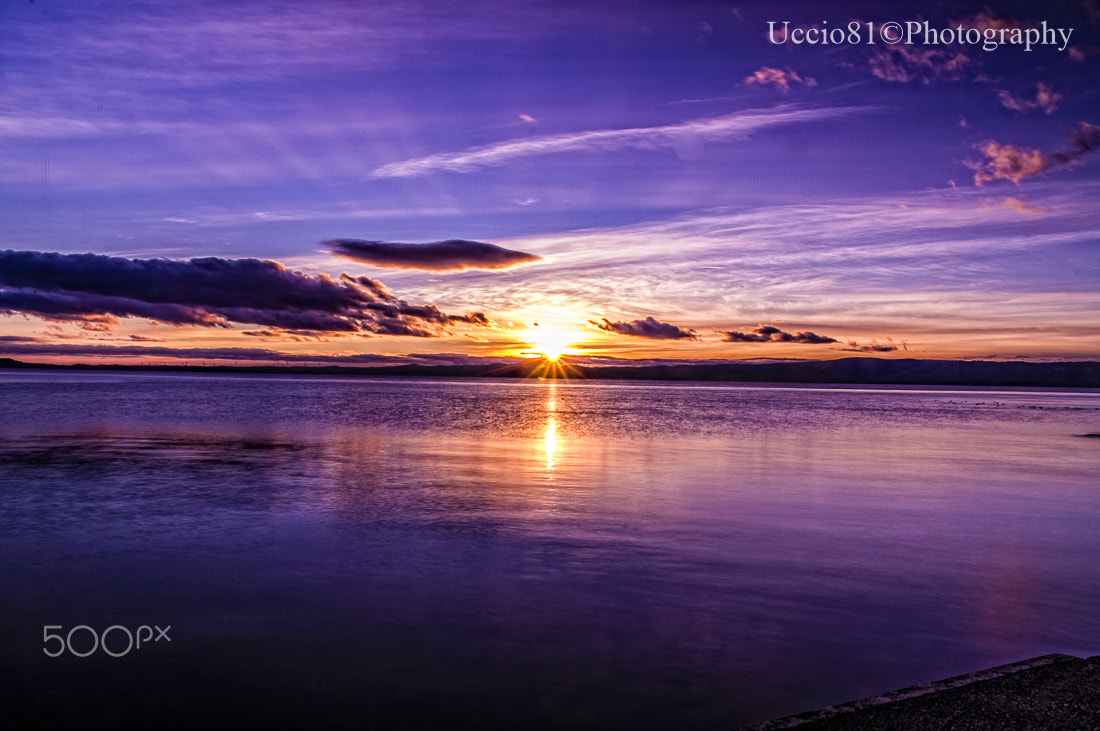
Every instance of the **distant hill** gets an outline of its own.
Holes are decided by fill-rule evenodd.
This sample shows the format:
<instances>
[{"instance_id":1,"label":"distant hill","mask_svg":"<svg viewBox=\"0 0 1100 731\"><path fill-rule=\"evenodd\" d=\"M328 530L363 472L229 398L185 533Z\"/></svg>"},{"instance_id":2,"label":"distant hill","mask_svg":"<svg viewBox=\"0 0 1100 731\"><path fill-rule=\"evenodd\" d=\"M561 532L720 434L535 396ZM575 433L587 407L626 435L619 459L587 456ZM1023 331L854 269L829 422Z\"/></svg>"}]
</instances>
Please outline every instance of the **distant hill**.
<instances>
[{"instance_id":1,"label":"distant hill","mask_svg":"<svg viewBox=\"0 0 1100 731\"><path fill-rule=\"evenodd\" d=\"M855 357L835 360L776 362L711 362L694 364L582 366L567 364L567 378L596 379L751 382L826 384L867 384L1100 388L1100 362L1058 362L1054 363L901 359L884 359ZM450 377L499 377L512 378L539 377L546 368L543 361L454 365L400 365L365 367L327 366L206 366L61 365L27 363L0 357L0 368L43 368L67 370L110 370L301 374L310 375Z\"/></svg>"},{"instance_id":2,"label":"distant hill","mask_svg":"<svg viewBox=\"0 0 1100 731\"><path fill-rule=\"evenodd\" d=\"M25 363L9 358L3 357L5 358L0 358L0 368L31 368L40 367L41 364Z\"/></svg>"},{"instance_id":3,"label":"distant hill","mask_svg":"<svg viewBox=\"0 0 1100 731\"><path fill-rule=\"evenodd\" d=\"M616 366L601 368L603 378L651 378L663 380L682 380L842 384L938 385L993 386L1100 387L1100 362L1069 362L1051 363L901 359L847 358L837 360L770 363L743 363L625 367Z\"/></svg>"}]
</instances>

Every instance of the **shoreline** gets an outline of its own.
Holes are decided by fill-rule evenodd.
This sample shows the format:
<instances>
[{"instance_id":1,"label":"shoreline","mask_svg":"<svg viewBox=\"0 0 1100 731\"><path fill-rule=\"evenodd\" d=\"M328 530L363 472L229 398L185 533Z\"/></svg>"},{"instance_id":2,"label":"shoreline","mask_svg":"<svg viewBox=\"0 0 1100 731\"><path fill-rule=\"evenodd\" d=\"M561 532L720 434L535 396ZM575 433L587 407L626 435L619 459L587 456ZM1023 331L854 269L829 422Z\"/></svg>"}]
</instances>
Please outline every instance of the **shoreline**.
<instances>
[{"instance_id":1,"label":"shoreline","mask_svg":"<svg viewBox=\"0 0 1100 731\"><path fill-rule=\"evenodd\" d=\"M72 371L115 371L348 376L359 377L534 378L554 379L686 381L756 383L796 383L818 385L883 385L1100 389L1100 361L1082 361L1044 363L1005 361L963 361L859 358L855 357L826 361L748 363L740 362L695 364L582 366L569 363L568 359L548 363L542 360L517 363L490 362L485 364L352 366L185 365L63 364L26 362L0 357L0 368Z\"/></svg>"},{"instance_id":2,"label":"shoreline","mask_svg":"<svg viewBox=\"0 0 1100 731\"><path fill-rule=\"evenodd\" d=\"M805 731L850 731L867 728L919 731L926 729L953 728L1038 730L1085 727L1100 720L1100 656L1085 658L1062 654L1050 654L1018 662L893 691L808 712L742 727L737 731L772 731L795 728Z\"/></svg>"}]
</instances>

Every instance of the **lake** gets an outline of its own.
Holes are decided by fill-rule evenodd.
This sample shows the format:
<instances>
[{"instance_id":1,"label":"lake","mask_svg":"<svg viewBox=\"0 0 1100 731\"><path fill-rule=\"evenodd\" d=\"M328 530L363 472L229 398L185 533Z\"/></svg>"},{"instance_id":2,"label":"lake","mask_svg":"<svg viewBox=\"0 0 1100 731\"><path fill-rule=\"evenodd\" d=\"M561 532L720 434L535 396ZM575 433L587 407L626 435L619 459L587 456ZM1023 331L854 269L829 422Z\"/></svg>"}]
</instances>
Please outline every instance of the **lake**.
<instances>
[{"instance_id":1,"label":"lake","mask_svg":"<svg viewBox=\"0 0 1100 731\"><path fill-rule=\"evenodd\" d=\"M182 728L255 719L272 726L362 726L433 722L449 726L729 728L1052 652L1094 656L1100 645L1100 438L1100 392L1033 389L813 387L693 383L479 379L435 380L117 372L0 371L0 531L4 703L20 725L64 723L106 727L124 718ZM126 642L142 626L170 631L138 648Z\"/></svg>"}]
</instances>

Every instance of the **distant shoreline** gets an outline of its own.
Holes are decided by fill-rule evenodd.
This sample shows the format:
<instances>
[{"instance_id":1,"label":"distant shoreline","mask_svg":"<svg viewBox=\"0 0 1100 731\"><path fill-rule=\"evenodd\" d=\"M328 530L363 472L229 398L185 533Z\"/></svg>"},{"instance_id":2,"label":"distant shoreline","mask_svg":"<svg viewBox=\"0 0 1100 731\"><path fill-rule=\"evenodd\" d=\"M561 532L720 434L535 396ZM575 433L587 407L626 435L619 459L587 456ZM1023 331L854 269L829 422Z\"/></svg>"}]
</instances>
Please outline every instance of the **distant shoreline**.
<instances>
[{"instance_id":1,"label":"distant shoreline","mask_svg":"<svg viewBox=\"0 0 1100 731\"><path fill-rule=\"evenodd\" d=\"M902 359L885 359L854 357L835 360L755 363L734 362L693 364L579 366L565 362L563 367L548 367L545 361L451 365L431 365L413 364L376 366L228 366L84 364L58 364L25 362L0 357L0 368L65 370L223 373L303 375L331 375L365 377L394 376L460 378L552 378L591 380L632 380L881 385L1100 388L1100 362L1093 361L1052 363Z\"/></svg>"}]
</instances>

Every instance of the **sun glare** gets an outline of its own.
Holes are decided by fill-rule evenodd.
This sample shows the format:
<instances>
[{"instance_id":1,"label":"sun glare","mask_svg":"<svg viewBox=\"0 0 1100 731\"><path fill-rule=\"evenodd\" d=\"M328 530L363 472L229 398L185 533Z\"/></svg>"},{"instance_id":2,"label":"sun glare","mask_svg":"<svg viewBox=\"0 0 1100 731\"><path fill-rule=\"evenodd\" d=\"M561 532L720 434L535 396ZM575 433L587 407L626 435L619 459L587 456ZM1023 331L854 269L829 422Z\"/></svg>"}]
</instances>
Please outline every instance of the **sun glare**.
<instances>
[{"instance_id":1,"label":"sun glare","mask_svg":"<svg viewBox=\"0 0 1100 731\"><path fill-rule=\"evenodd\" d=\"M571 334L552 325L533 323L527 333L527 341L531 343L541 356L549 360L556 361L569 351L573 338Z\"/></svg>"}]
</instances>

